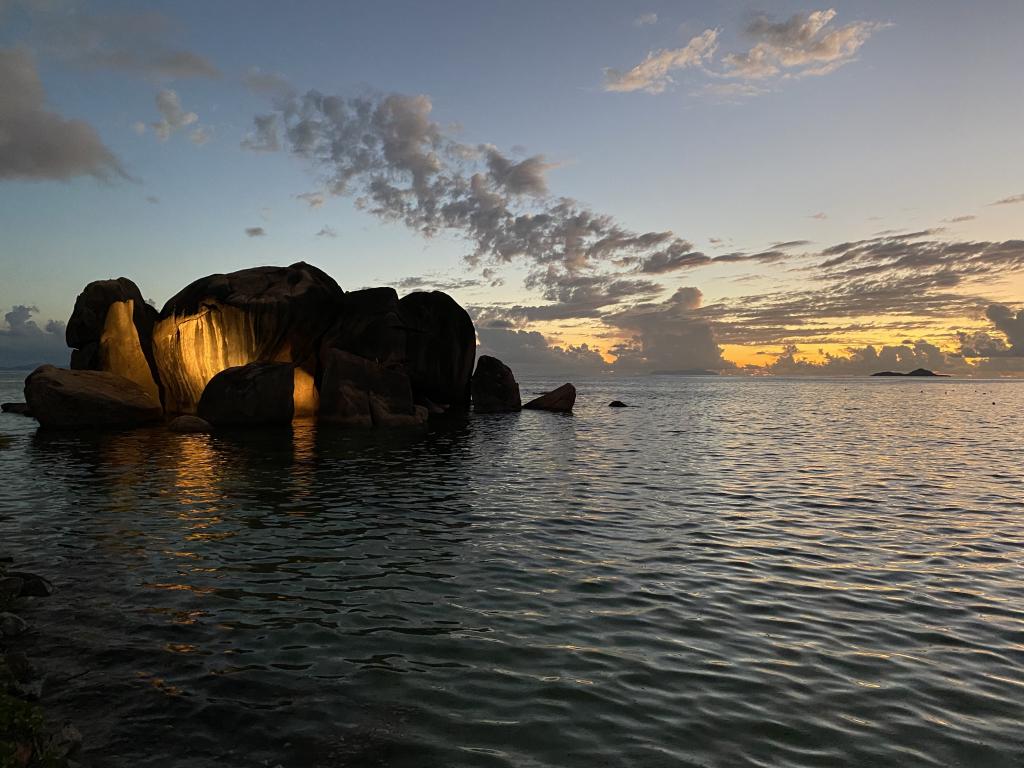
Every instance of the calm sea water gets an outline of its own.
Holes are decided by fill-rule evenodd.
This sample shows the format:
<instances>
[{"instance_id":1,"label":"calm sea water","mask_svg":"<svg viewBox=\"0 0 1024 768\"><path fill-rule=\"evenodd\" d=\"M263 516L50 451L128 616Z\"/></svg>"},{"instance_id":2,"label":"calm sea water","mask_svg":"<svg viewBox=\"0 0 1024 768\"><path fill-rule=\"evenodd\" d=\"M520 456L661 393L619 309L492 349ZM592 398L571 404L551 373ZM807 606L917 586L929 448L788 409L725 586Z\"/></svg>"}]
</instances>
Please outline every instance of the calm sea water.
<instances>
[{"instance_id":1,"label":"calm sea water","mask_svg":"<svg viewBox=\"0 0 1024 768\"><path fill-rule=\"evenodd\" d=\"M23 417L0 416L0 432L13 438L0 452L0 547L22 565L51 576L60 592L27 613L36 630L33 652L49 679L45 698L52 714L72 718L87 738L83 762L97 766L788 766L1020 766L1024 764L1024 383L884 380L809 381L647 377L577 381L580 395L575 416L534 412L473 418L468 424L423 433L358 435L318 432L311 424L276 434L178 436L157 430L101 435L46 435ZM0 379L0 399L19 399L20 379ZM524 396L562 383L526 379ZM636 408L608 409L610 399L624 399Z\"/></svg>"}]
</instances>

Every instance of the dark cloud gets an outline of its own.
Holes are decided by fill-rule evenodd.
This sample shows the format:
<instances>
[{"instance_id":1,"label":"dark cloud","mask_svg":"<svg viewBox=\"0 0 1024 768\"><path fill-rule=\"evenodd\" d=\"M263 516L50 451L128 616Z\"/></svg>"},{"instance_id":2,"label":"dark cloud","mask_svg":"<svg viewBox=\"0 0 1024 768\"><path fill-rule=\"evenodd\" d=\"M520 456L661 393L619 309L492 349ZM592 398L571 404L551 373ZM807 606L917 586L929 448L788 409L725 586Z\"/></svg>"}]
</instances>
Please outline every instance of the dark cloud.
<instances>
[{"instance_id":1,"label":"dark cloud","mask_svg":"<svg viewBox=\"0 0 1024 768\"><path fill-rule=\"evenodd\" d=\"M960 333L959 338L962 356L970 358L1024 357L1024 310L1020 310L1015 313L1011 308L1001 304L992 304L986 308L985 315L994 326L994 330L1003 336L995 336L985 330L972 333Z\"/></svg>"},{"instance_id":2,"label":"dark cloud","mask_svg":"<svg viewBox=\"0 0 1024 768\"><path fill-rule=\"evenodd\" d=\"M275 152L280 150L281 146L277 124L277 116L272 114L254 116L254 132L242 139L240 146L244 149L259 152ZM296 197L303 198L301 194Z\"/></svg>"},{"instance_id":3,"label":"dark cloud","mask_svg":"<svg viewBox=\"0 0 1024 768\"><path fill-rule=\"evenodd\" d=\"M1003 198L992 203L989 205L1006 205L1024 203L1024 193Z\"/></svg>"},{"instance_id":4,"label":"dark cloud","mask_svg":"<svg viewBox=\"0 0 1024 768\"><path fill-rule=\"evenodd\" d=\"M5 327L0 327L0 366L5 367L24 366L46 363L66 365L69 359L69 352L64 339L65 328L63 323L51 320L41 327L32 319L32 315L38 313L36 306L16 305L4 315Z\"/></svg>"},{"instance_id":5,"label":"dark cloud","mask_svg":"<svg viewBox=\"0 0 1024 768\"><path fill-rule=\"evenodd\" d=\"M398 281L397 288L403 292L412 291L439 290L448 292L483 286L483 281L473 278L457 278L433 275L435 276L413 276L404 278Z\"/></svg>"},{"instance_id":6,"label":"dark cloud","mask_svg":"<svg viewBox=\"0 0 1024 768\"><path fill-rule=\"evenodd\" d=\"M262 227L249 227L244 230L246 235L251 238L256 237L262 237L266 235L266 230Z\"/></svg>"},{"instance_id":7,"label":"dark cloud","mask_svg":"<svg viewBox=\"0 0 1024 768\"><path fill-rule=\"evenodd\" d=\"M31 55L23 49L0 49L0 179L53 180L67 180L78 176L89 175L105 181L117 178L129 178L118 160L88 123L77 120L70 120L46 109L44 90Z\"/></svg>"},{"instance_id":8,"label":"dark cloud","mask_svg":"<svg viewBox=\"0 0 1024 768\"><path fill-rule=\"evenodd\" d=\"M33 38L41 49L71 65L88 70L113 70L137 76L159 79L214 78L220 74L216 66L207 58L179 47L174 42L179 32L166 16L152 11L132 12L90 13L85 5L73 1L65 3L21 2L12 3L30 16Z\"/></svg>"},{"instance_id":9,"label":"dark cloud","mask_svg":"<svg viewBox=\"0 0 1024 768\"><path fill-rule=\"evenodd\" d=\"M592 374L608 370L608 366L598 351L585 344L577 346L568 345L564 346L551 345L541 333L534 331L515 330L491 326L478 326L477 331L480 343L478 353L491 355L500 359L519 373L542 373L555 376L566 376Z\"/></svg>"}]
</instances>

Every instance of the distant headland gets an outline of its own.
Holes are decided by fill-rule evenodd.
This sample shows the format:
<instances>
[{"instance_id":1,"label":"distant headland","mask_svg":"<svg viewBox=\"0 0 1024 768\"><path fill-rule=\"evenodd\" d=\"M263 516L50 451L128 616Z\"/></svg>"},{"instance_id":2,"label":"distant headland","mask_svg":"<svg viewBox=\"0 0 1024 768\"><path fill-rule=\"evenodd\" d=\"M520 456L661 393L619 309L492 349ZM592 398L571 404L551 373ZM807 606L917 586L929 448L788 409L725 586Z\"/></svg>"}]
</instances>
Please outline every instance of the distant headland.
<instances>
[{"instance_id":1,"label":"distant headland","mask_svg":"<svg viewBox=\"0 0 1024 768\"><path fill-rule=\"evenodd\" d=\"M719 372L703 369L680 369L676 370L658 370L652 371L651 375L680 376L718 376Z\"/></svg>"}]
</instances>

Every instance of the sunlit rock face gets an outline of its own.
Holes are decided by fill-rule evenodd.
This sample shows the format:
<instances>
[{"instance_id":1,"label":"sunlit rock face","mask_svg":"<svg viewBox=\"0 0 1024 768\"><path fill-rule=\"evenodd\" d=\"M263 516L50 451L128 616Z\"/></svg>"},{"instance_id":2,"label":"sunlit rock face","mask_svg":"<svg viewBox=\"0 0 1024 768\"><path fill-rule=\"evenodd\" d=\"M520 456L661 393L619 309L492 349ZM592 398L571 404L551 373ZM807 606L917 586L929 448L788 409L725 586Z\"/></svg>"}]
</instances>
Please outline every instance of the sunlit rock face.
<instances>
[{"instance_id":1,"label":"sunlit rock face","mask_svg":"<svg viewBox=\"0 0 1024 768\"><path fill-rule=\"evenodd\" d=\"M468 411L471 397L470 382L475 360L476 344L475 330L470 316L456 301L442 291L411 293L399 301L399 311L406 329L406 354L405 369L410 379L416 402L421 405L437 404L458 412Z\"/></svg>"},{"instance_id":2,"label":"sunlit rock face","mask_svg":"<svg viewBox=\"0 0 1024 768\"><path fill-rule=\"evenodd\" d=\"M152 349L152 333L157 311L145 302L136 284L124 277L113 280L96 281L88 285L78 297L66 330L67 344L72 347L71 368L78 370L94 370L110 372L136 382L155 402L160 402L160 391Z\"/></svg>"},{"instance_id":3,"label":"sunlit rock face","mask_svg":"<svg viewBox=\"0 0 1024 768\"><path fill-rule=\"evenodd\" d=\"M216 274L197 280L166 302L153 331L153 350L164 391L165 409L174 413L194 413L207 384L219 371L256 362L286 362L295 364L292 375L295 413L309 416L317 411L318 351L326 331L334 324L345 292L323 271L302 262L286 267L259 267L228 274Z\"/></svg>"}]
</instances>

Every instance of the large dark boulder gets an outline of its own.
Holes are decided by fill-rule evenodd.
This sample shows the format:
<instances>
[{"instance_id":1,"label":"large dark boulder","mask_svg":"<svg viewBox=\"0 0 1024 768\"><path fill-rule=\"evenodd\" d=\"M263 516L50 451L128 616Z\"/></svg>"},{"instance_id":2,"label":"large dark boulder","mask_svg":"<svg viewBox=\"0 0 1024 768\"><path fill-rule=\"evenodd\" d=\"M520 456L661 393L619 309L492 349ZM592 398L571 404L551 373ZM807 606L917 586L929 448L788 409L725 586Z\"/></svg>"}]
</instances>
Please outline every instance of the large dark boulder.
<instances>
[{"instance_id":1,"label":"large dark boulder","mask_svg":"<svg viewBox=\"0 0 1024 768\"><path fill-rule=\"evenodd\" d=\"M152 347L153 327L158 315L157 310L145 301L137 285L125 277L89 283L76 299L75 306L66 328L65 340L72 349L70 368L77 370L94 370L111 372L136 382L154 399L160 399L159 379Z\"/></svg>"},{"instance_id":2,"label":"large dark boulder","mask_svg":"<svg viewBox=\"0 0 1024 768\"><path fill-rule=\"evenodd\" d=\"M215 274L193 282L167 302L154 329L154 353L164 387L165 406L170 413L193 413L208 382L222 370L258 362L294 362L295 388L294 407L299 414L312 414L316 409L317 354L325 334L335 322L344 294L332 277L313 266L300 262L287 267L259 267L226 274Z\"/></svg>"},{"instance_id":3,"label":"large dark boulder","mask_svg":"<svg viewBox=\"0 0 1024 768\"><path fill-rule=\"evenodd\" d=\"M475 328L467 312L453 299L442 291L412 293L402 298L399 303L400 313L406 328L406 357L405 368L411 383L415 401L422 405L436 404L455 412L465 412L469 410L471 395L470 383L475 359L476 341Z\"/></svg>"},{"instance_id":4,"label":"large dark boulder","mask_svg":"<svg viewBox=\"0 0 1024 768\"><path fill-rule=\"evenodd\" d=\"M132 427L159 421L162 417L162 408L143 388L133 381L109 372L101 371L61 369L44 364L27 377L25 384L25 398L33 416L45 427L71 429L97 427L123 428Z\"/></svg>"},{"instance_id":5,"label":"large dark boulder","mask_svg":"<svg viewBox=\"0 0 1024 768\"><path fill-rule=\"evenodd\" d=\"M216 374L205 387L197 406L197 415L215 427L254 427L281 426L290 424L293 418L294 365L290 363L251 363L246 365L228 368Z\"/></svg>"},{"instance_id":6,"label":"large dark boulder","mask_svg":"<svg viewBox=\"0 0 1024 768\"><path fill-rule=\"evenodd\" d=\"M401 317L398 294L391 287L380 287L348 292L344 295L335 323L324 339L325 356L322 362L326 368L326 349L338 349L367 359L389 368L404 368L406 360L407 333L405 323Z\"/></svg>"},{"instance_id":7,"label":"large dark boulder","mask_svg":"<svg viewBox=\"0 0 1024 768\"><path fill-rule=\"evenodd\" d=\"M484 355L479 358L472 380L472 398L474 411L481 413L496 413L516 411L521 409L520 389L510 368L499 360L491 356Z\"/></svg>"},{"instance_id":8,"label":"large dark boulder","mask_svg":"<svg viewBox=\"0 0 1024 768\"><path fill-rule=\"evenodd\" d=\"M566 383L558 388L535 399L523 405L523 409L531 409L561 412L572 412L576 397L576 388L570 383Z\"/></svg>"},{"instance_id":9,"label":"large dark boulder","mask_svg":"<svg viewBox=\"0 0 1024 768\"><path fill-rule=\"evenodd\" d=\"M409 378L402 371L387 368L363 357L332 348L325 353L323 378L320 393L320 420L341 426L356 427L370 427L411 426L423 423L427 417L427 409L414 404Z\"/></svg>"}]
</instances>

